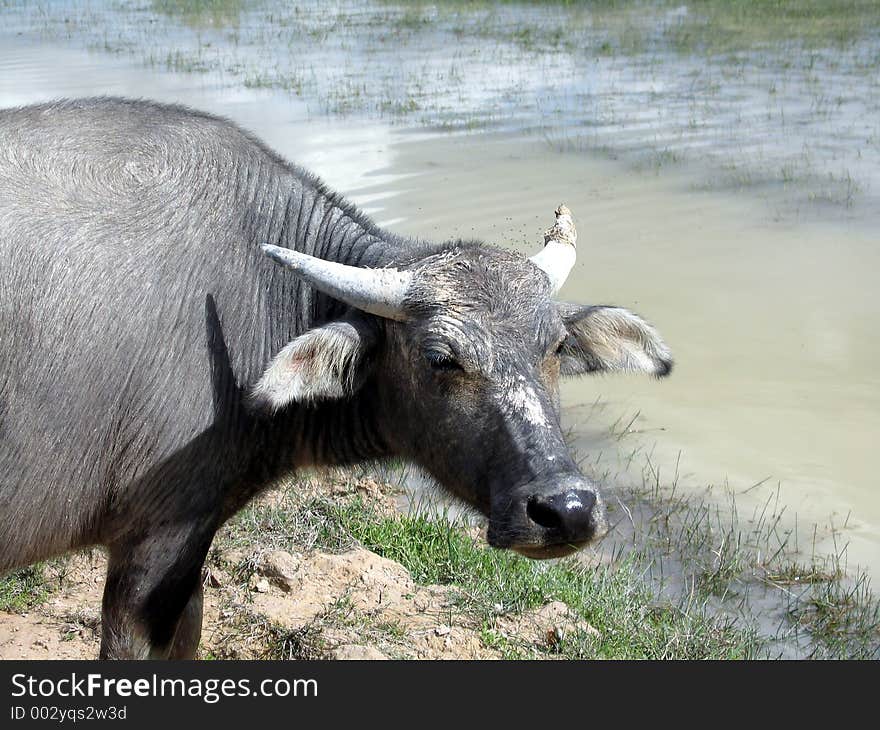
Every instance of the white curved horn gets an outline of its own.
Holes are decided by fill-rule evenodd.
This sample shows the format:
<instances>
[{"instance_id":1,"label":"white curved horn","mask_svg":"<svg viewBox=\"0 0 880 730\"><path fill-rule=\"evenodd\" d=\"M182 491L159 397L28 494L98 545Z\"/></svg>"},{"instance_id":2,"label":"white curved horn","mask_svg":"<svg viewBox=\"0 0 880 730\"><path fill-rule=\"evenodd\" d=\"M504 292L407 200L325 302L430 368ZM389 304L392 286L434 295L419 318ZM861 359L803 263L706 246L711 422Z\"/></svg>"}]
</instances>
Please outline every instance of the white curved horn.
<instances>
[{"instance_id":1,"label":"white curved horn","mask_svg":"<svg viewBox=\"0 0 880 730\"><path fill-rule=\"evenodd\" d=\"M555 210L556 224L544 234L545 247L537 254L529 259L549 277L553 295L557 293L563 286L576 260L576 247L577 233L570 210L563 203Z\"/></svg>"},{"instance_id":2,"label":"white curved horn","mask_svg":"<svg viewBox=\"0 0 880 730\"><path fill-rule=\"evenodd\" d=\"M265 254L277 262L292 270L300 277L324 293L353 307L378 316L399 321L406 320L403 304L404 297L412 281L412 273L390 268L370 269L347 265L321 259L290 249L264 244L261 248Z\"/></svg>"}]
</instances>

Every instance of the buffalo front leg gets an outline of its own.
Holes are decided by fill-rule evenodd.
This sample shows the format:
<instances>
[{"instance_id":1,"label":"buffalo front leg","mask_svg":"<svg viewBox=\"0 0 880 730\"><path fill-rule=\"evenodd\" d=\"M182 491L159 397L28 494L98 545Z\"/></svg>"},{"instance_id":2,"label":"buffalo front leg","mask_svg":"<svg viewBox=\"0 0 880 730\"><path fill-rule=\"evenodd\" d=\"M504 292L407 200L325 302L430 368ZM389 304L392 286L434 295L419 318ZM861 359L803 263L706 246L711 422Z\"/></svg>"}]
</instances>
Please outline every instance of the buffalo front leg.
<instances>
[{"instance_id":1,"label":"buffalo front leg","mask_svg":"<svg viewBox=\"0 0 880 730\"><path fill-rule=\"evenodd\" d=\"M178 622L170 653L168 658L176 660L195 659L201 636L203 616L203 585L199 583L186 605Z\"/></svg>"},{"instance_id":2,"label":"buffalo front leg","mask_svg":"<svg viewBox=\"0 0 880 730\"><path fill-rule=\"evenodd\" d=\"M158 531L134 543L129 542L112 546L102 606L102 638L100 654L101 659L191 658L195 654L201 627L202 594L201 589L201 569L214 533L214 527L178 524Z\"/></svg>"}]
</instances>

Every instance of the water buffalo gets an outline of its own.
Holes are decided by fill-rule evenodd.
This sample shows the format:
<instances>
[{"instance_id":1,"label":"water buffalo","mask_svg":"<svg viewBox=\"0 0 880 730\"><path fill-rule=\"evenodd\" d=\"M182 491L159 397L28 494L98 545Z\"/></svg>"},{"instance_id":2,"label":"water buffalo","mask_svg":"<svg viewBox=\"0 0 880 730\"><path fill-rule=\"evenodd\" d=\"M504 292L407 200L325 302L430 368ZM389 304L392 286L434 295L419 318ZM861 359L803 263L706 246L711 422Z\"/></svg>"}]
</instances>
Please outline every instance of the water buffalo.
<instances>
[{"instance_id":1,"label":"water buffalo","mask_svg":"<svg viewBox=\"0 0 880 730\"><path fill-rule=\"evenodd\" d=\"M538 558L563 555L604 534L606 522L599 490L575 467L560 430L558 378L590 372L628 370L666 376L672 364L669 351L653 327L624 308L559 303L552 299L575 260L575 234L570 214L562 207L540 253L531 258L473 241L426 242L387 233L307 172L286 161L229 121L182 107L103 97L0 110L0 572L84 546L106 545L110 560L103 599L101 657L193 657L201 630L201 567L217 528L257 494L300 467L350 464L393 457L411 460L488 517L488 542Z\"/></svg>"}]
</instances>

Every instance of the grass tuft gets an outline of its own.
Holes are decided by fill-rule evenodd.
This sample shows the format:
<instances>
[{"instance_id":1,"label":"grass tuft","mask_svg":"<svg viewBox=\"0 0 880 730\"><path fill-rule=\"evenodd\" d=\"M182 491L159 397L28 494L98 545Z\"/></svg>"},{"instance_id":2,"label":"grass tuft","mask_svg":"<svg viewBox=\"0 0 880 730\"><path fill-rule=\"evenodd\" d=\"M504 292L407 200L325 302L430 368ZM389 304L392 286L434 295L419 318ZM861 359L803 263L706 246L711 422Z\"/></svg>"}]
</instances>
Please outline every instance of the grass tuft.
<instances>
[{"instance_id":1,"label":"grass tuft","mask_svg":"<svg viewBox=\"0 0 880 730\"><path fill-rule=\"evenodd\" d=\"M35 564L0 577L0 611L15 613L21 613L29 610L45 602L49 594L49 590L44 575L44 564Z\"/></svg>"}]
</instances>

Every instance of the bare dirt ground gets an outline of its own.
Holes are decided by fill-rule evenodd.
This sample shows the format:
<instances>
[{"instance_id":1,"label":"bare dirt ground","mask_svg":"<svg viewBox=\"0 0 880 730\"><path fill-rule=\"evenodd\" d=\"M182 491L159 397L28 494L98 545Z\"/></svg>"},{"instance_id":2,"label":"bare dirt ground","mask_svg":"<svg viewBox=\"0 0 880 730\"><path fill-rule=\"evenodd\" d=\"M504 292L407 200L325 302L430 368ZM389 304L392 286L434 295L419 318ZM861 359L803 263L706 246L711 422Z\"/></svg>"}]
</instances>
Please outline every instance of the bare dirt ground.
<instances>
[{"instance_id":1,"label":"bare dirt ground","mask_svg":"<svg viewBox=\"0 0 880 730\"><path fill-rule=\"evenodd\" d=\"M97 550L71 557L65 564L63 574L58 574L54 568L49 573L50 588L61 586L57 591L53 590L45 603L24 613L0 612L0 659L80 659L97 657L100 632L100 609L106 563L104 556Z\"/></svg>"},{"instance_id":2,"label":"bare dirt ground","mask_svg":"<svg viewBox=\"0 0 880 730\"><path fill-rule=\"evenodd\" d=\"M427 659L487 659L501 656L482 642L479 629L452 607L445 586L417 586L402 565L360 548L342 554L316 553L297 555L278 550L230 551L219 554L218 565L205 570L205 612L200 658L315 658L358 659L414 658ZM65 567L64 587L54 591L46 603L23 614L0 612L0 659L91 659L98 656L100 630L100 603L106 563L101 552L73 556ZM537 645L555 642L557 635L577 623L563 603L553 602L532 613L504 621L501 631L527 637ZM251 560L259 566L244 586L235 579L235 567Z\"/></svg>"}]
</instances>

